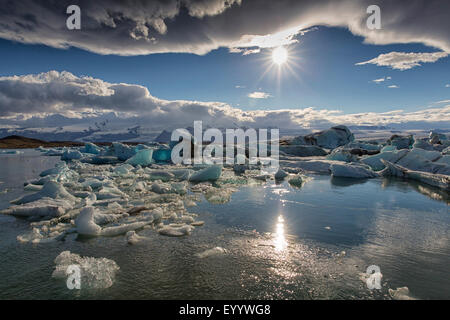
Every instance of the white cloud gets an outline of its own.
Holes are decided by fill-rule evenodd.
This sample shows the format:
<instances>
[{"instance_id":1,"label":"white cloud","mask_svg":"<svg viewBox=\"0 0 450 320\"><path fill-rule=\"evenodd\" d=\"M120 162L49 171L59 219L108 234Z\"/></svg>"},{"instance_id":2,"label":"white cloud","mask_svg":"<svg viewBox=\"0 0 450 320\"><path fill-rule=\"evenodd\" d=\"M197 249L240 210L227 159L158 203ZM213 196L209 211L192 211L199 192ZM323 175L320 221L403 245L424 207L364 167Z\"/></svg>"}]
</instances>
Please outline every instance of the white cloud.
<instances>
[{"instance_id":1,"label":"white cloud","mask_svg":"<svg viewBox=\"0 0 450 320\"><path fill-rule=\"evenodd\" d=\"M373 59L367 61L356 63L356 65L360 65L373 64L380 66L385 66L393 68L392 69L402 70L407 70L417 66L421 66L420 62L421 63L428 63L435 62L439 59L447 57L448 53L444 52L422 53L415 53L395 52L396 51L384 54L381 54L377 57Z\"/></svg>"},{"instance_id":2,"label":"white cloud","mask_svg":"<svg viewBox=\"0 0 450 320\"><path fill-rule=\"evenodd\" d=\"M48 127L54 124L56 128L64 122L77 123L91 119L101 119L116 114L111 120L119 123L122 129L139 125L157 130L191 126L195 120L202 120L205 126L222 127L248 126L253 127L275 127L295 129L304 128L322 129L336 124L357 125L386 125L395 124L415 128L422 125L428 128L442 126L450 128L450 104L412 112L397 110L382 113L368 112L353 114L345 114L338 110L308 108L273 110L259 110L245 111L220 102L207 102L180 100L165 100L152 96L146 87L122 83L112 83L90 77L78 77L68 72L51 71L46 73L7 77L0 77L0 123L4 126L18 125L23 126L32 124L35 126ZM61 118L63 114L66 118Z\"/></svg>"},{"instance_id":3,"label":"white cloud","mask_svg":"<svg viewBox=\"0 0 450 320\"><path fill-rule=\"evenodd\" d=\"M440 101L434 102L434 104L450 104L450 100L442 100Z\"/></svg>"},{"instance_id":4,"label":"white cloud","mask_svg":"<svg viewBox=\"0 0 450 320\"><path fill-rule=\"evenodd\" d=\"M235 88L239 88L237 89L242 88L246 88L246 86L240 85L236 85Z\"/></svg>"},{"instance_id":5,"label":"white cloud","mask_svg":"<svg viewBox=\"0 0 450 320\"><path fill-rule=\"evenodd\" d=\"M382 45L396 43L421 43L450 53L450 20L448 16L450 2L438 0L415 0L413 5L408 1L377 0L382 12L382 30L369 30L366 25L367 16L366 9L374 1L370 0L245 0L177 0L155 1L133 0L80 0L76 2L82 9L82 29L75 32L68 30L65 25L67 1L54 1L49 6L45 1L23 0L10 2L0 10L0 38L26 43L42 44L58 48L76 47L101 54L136 55L169 52L186 52L198 54L205 54L220 47L235 48L267 48L282 45L287 45L298 41L298 35L314 26L345 27L355 35L363 37L366 43Z\"/></svg>"},{"instance_id":6,"label":"white cloud","mask_svg":"<svg viewBox=\"0 0 450 320\"><path fill-rule=\"evenodd\" d=\"M399 88L399 86L395 85L389 85L388 88Z\"/></svg>"},{"instance_id":7,"label":"white cloud","mask_svg":"<svg viewBox=\"0 0 450 320\"><path fill-rule=\"evenodd\" d=\"M256 92L249 93L248 96L249 98L256 99L266 99L271 97L273 96L269 94L264 92L258 91L254 91Z\"/></svg>"},{"instance_id":8,"label":"white cloud","mask_svg":"<svg viewBox=\"0 0 450 320\"><path fill-rule=\"evenodd\" d=\"M445 87L448 87L446 88L450 87L450 84L446 84Z\"/></svg>"},{"instance_id":9,"label":"white cloud","mask_svg":"<svg viewBox=\"0 0 450 320\"><path fill-rule=\"evenodd\" d=\"M383 78L381 78L373 80L372 81L376 83L384 82L386 80L383 76Z\"/></svg>"}]
</instances>

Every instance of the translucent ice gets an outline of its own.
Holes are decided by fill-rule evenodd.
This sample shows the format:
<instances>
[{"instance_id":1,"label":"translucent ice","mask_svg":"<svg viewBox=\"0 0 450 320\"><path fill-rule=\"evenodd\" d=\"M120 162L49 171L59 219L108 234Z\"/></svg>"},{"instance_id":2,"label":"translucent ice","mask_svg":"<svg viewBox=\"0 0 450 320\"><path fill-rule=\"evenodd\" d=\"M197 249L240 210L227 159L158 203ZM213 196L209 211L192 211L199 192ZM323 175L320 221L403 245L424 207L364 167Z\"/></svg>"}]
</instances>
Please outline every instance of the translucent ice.
<instances>
[{"instance_id":1,"label":"translucent ice","mask_svg":"<svg viewBox=\"0 0 450 320\"><path fill-rule=\"evenodd\" d=\"M101 152L101 148L92 143L86 143L85 146L79 151L86 153L95 154L99 154Z\"/></svg>"},{"instance_id":2,"label":"translucent ice","mask_svg":"<svg viewBox=\"0 0 450 320\"><path fill-rule=\"evenodd\" d=\"M208 167L200 170L194 173L190 176L189 181L195 182L212 181L218 180L220 178L222 171L222 166L220 165L212 165Z\"/></svg>"},{"instance_id":3,"label":"translucent ice","mask_svg":"<svg viewBox=\"0 0 450 320\"><path fill-rule=\"evenodd\" d=\"M99 289L108 288L112 286L114 282L116 273L120 270L119 266L112 260L105 258L82 257L78 254L74 254L69 251L63 251L55 258L55 269L52 274L52 277L60 279L67 279L69 275L68 272L70 266L78 266L80 269L81 280L80 278L80 289Z\"/></svg>"},{"instance_id":4,"label":"translucent ice","mask_svg":"<svg viewBox=\"0 0 450 320\"><path fill-rule=\"evenodd\" d=\"M143 166L147 166L151 164L153 161L152 157L153 153L153 149L144 149L140 150L133 156L126 161L126 163L136 166L139 165Z\"/></svg>"}]
</instances>

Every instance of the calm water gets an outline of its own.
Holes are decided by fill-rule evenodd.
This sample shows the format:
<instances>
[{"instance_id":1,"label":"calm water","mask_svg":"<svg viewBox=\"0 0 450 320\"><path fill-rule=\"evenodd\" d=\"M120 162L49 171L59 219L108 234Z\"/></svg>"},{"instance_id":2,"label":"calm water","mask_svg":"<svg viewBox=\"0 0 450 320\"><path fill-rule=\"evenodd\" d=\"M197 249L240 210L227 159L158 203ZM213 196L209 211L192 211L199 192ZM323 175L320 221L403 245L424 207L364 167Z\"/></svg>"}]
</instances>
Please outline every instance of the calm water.
<instances>
[{"instance_id":1,"label":"calm water","mask_svg":"<svg viewBox=\"0 0 450 320\"><path fill-rule=\"evenodd\" d=\"M81 239L69 236L65 241L37 245L17 243L16 236L29 231L29 221L8 216L0 216L0 298L51 299L109 298L166 299L357 299L388 299L388 289L407 286L414 297L422 299L450 298L450 216L449 211L450 195L428 187L399 180L330 180L330 176L314 176L300 189L295 189L286 184L245 187L234 193L230 202L222 205L213 205L204 201L189 211L198 213L205 226L197 228L190 236L182 238L166 238L149 229L138 232L150 239L133 246L127 245L124 237ZM121 267L111 288L94 291L82 290L77 292L68 290L63 281L51 278L55 257L65 249L85 256L104 257L114 260ZM6 208L9 201L21 195L24 181L34 178L43 170L54 166L59 158L43 157L31 150L22 155L0 155L0 191L9 190L0 194L0 208ZM383 275L382 290L369 290L360 278L370 264L379 266ZM226 254L199 259L195 254L219 245L227 250Z\"/></svg>"}]
</instances>

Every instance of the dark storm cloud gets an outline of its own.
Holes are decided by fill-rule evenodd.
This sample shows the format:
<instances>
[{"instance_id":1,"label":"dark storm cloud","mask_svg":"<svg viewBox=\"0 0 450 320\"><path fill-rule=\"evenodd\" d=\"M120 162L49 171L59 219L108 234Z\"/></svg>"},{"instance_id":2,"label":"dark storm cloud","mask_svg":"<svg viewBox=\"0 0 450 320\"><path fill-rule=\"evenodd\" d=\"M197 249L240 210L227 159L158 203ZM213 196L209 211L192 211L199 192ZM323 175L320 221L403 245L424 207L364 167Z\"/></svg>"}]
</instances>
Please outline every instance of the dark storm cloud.
<instances>
[{"instance_id":1,"label":"dark storm cloud","mask_svg":"<svg viewBox=\"0 0 450 320\"><path fill-rule=\"evenodd\" d=\"M35 0L9 1L1 0L0 5L0 37L27 43L39 43L59 48L72 46L102 54L135 55L162 52L187 52L203 54L219 47L247 47L258 36L272 35L290 29L287 35L288 41L301 30L316 25L340 26L348 28L352 33L363 36L366 42L378 44L420 42L450 53L450 1L430 0L400 0L396 1L380 0L375 3L381 7L382 30L369 30L366 26L367 13L366 8L375 2L371 0L276 0L191 0L155 1L57 0L39 1ZM82 11L82 30L66 30L66 7L71 4L78 4ZM264 46L278 45L280 38L265 38ZM256 47L261 43L256 40Z\"/></svg>"}]
</instances>

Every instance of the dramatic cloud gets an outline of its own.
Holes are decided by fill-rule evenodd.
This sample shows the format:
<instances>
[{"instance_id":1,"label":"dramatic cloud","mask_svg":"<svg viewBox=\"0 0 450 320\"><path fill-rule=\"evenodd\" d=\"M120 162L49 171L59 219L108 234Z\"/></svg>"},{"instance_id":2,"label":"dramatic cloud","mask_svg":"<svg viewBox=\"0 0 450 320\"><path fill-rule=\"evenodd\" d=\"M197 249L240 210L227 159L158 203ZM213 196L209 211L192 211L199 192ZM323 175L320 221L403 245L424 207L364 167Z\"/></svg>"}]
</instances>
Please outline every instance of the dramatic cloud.
<instances>
[{"instance_id":1,"label":"dramatic cloud","mask_svg":"<svg viewBox=\"0 0 450 320\"><path fill-rule=\"evenodd\" d=\"M435 62L439 59L447 57L448 53L444 52L422 53L391 52L386 54L381 54L377 57L373 59L364 62L356 63L356 65L360 65L373 64L380 66L385 66L400 70L407 70L417 66L421 66L420 62L421 63L428 63Z\"/></svg>"},{"instance_id":2,"label":"dramatic cloud","mask_svg":"<svg viewBox=\"0 0 450 320\"><path fill-rule=\"evenodd\" d=\"M273 96L269 94L264 92L256 91L249 94L248 95L249 98L256 99L266 99L271 97Z\"/></svg>"},{"instance_id":3,"label":"dramatic cloud","mask_svg":"<svg viewBox=\"0 0 450 320\"><path fill-rule=\"evenodd\" d=\"M245 111L220 102L204 102L180 100L172 101L160 99L152 96L146 87L122 83L109 83L102 80L89 77L78 77L68 72L51 71L43 74L6 77L0 77L0 123L5 127L14 125L44 127L44 128L76 125L80 123L105 121L116 122L119 129L140 126L156 130L177 128L191 126L195 120L202 120L205 126L228 128L237 126L290 128L294 129L307 128L322 129L336 124L357 125L382 125L397 124L415 126L438 126L450 128L450 104L439 107L412 112L406 112L399 110L382 113L368 112L356 114L344 114L338 110L332 110L309 108L266 111L261 110Z\"/></svg>"},{"instance_id":4,"label":"dramatic cloud","mask_svg":"<svg viewBox=\"0 0 450 320\"><path fill-rule=\"evenodd\" d=\"M450 9L450 2L438 0L400 0L396 1L378 0L376 4L381 8L381 30L371 30L367 28L366 21L368 17L366 10L369 5L374 4L372 0L181 0L154 1L134 0L23 0L21 1L3 1L0 7L0 37L18 42L43 44L58 48L67 48L71 46L102 54L135 55L168 52L184 52L203 54L220 47L254 50L288 44L299 41L298 36L310 28L321 25L347 28L354 34L363 37L365 42L375 44L408 43L422 43L450 53L450 20L448 16ZM67 30L66 25L66 7L75 3L81 7L81 30Z\"/></svg>"}]
</instances>

